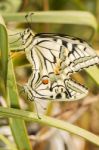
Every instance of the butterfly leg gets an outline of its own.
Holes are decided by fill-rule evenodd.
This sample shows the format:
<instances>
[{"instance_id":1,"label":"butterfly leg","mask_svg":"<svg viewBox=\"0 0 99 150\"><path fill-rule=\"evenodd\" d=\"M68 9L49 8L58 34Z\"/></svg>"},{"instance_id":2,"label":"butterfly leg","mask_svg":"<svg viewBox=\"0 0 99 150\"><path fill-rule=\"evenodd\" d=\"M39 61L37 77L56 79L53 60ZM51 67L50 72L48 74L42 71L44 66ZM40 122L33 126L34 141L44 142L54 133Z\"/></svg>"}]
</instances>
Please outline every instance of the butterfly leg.
<instances>
[{"instance_id":1,"label":"butterfly leg","mask_svg":"<svg viewBox=\"0 0 99 150\"><path fill-rule=\"evenodd\" d=\"M38 109L35 99L35 97L33 101L34 103L37 114L38 119L42 119L41 118L39 114Z\"/></svg>"},{"instance_id":2,"label":"butterfly leg","mask_svg":"<svg viewBox=\"0 0 99 150\"><path fill-rule=\"evenodd\" d=\"M36 97L36 93L33 92L33 89L30 89L32 88L28 86L30 85L26 85L23 87L25 92L27 95L27 99L34 102L35 107L37 114L38 118L41 119L40 114L39 116L38 106L37 105L38 101ZM39 106L43 107L45 109L42 105ZM40 104L40 103L39 102L39 104Z\"/></svg>"}]
</instances>

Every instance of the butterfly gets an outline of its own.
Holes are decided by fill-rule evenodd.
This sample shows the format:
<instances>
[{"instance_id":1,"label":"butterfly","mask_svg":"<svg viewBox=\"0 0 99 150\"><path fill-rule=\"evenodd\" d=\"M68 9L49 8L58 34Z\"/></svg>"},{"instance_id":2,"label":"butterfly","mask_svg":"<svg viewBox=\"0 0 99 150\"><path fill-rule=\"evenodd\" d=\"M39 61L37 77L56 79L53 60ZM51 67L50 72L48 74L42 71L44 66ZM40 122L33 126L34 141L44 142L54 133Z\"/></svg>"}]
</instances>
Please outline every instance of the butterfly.
<instances>
[{"instance_id":1,"label":"butterfly","mask_svg":"<svg viewBox=\"0 0 99 150\"><path fill-rule=\"evenodd\" d=\"M44 75L48 75L50 76L52 74L58 75L62 73L69 77L70 75L83 69L94 65L99 63L99 58L91 47L84 41L78 38L76 38L68 36L61 34L45 33L41 33L34 35L31 29L29 28L28 27L21 35L25 50L26 56L31 65L33 65L35 69L40 70L41 73L42 71L42 76Z\"/></svg>"},{"instance_id":2,"label":"butterfly","mask_svg":"<svg viewBox=\"0 0 99 150\"><path fill-rule=\"evenodd\" d=\"M67 79L67 77L64 81L60 79L57 79L57 81L54 80L54 81L47 82L47 81L49 77L47 76L43 77L45 81L45 82L41 83L43 82L40 80L39 81L39 76L40 76L39 72L35 72L34 70L29 78L27 83L23 86L24 91L27 95L27 99L31 101L34 101L36 108L38 117L40 118L38 111L38 109L36 103L40 101L40 100L44 101L42 100L59 101L74 101L80 99L84 97L88 94L88 92L87 88L86 88L80 84L79 84L74 81L70 79Z\"/></svg>"}]
</instances>

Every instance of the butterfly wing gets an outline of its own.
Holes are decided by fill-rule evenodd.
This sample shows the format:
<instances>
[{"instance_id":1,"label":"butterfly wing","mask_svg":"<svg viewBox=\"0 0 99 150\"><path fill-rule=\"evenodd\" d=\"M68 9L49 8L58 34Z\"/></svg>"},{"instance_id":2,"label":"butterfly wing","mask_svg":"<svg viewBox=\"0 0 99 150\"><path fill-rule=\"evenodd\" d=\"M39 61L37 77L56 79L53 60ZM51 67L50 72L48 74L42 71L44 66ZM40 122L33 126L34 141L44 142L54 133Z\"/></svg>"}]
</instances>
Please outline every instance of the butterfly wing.
<instances>
[{"instance_id":1,"label":"butterfly wing","mask_svg":"<svg viewBox=\"0 0 99 150\"><path fill-rule=\"evenodd\" d=\"M42 55L44 59L44 60L48 60L51 63L56 63L56 58L61 59L61 69L65 74L69 76L71 74L75 72L77 72L81 70L82 69L87 68L94 65L99 63L99 58L96 54L92 47L89 44L82 40L81 39L68 36L60 34L47 34L41 33L43 34L37 34L36 38L40 38L40 42L36 43L36 47L37 45L39 48L39 50ZM46 61L45 62L46 64Z\"/></svg>"},{"instance_id":2,"label":"butterfly wing","mask_svg":"<svg viewBox=\"0 0 99 150\"><path fill-rule=\"evenodd\" d=\"M61 40L57 40L57 42L55 41L54 40L52 36L48 37L44 36L43 38L41 34L40 36L35 36L34 38L34 42L33 51L35 51L39 57L41 61L41 63L43 67L42 71L42 75L45 75L54 74L54 73L56 66L54 65L58 64L56 63L60 61L60 57L62 53L63 49L62 43L61 43L62 41ZM46 69L46 74L45 72Z\"/></svg>"},{"instance_id":3,"label":"butterfly wing","mask_svg":"<svg viewBox=\"0 0 99 150\"><path fill-rule=\"evenodd\" d=\"M65 74L68 75L73 74L71 73L77 72L85 68L87 68L96 64L99 64L99 58L94 51L87 43L83 43L75 44L68 43L67 45L67 49L69 50L65 60L63 61L61 65L62 65L62 69L64 69Z\"/></svg>"}]
</instances>

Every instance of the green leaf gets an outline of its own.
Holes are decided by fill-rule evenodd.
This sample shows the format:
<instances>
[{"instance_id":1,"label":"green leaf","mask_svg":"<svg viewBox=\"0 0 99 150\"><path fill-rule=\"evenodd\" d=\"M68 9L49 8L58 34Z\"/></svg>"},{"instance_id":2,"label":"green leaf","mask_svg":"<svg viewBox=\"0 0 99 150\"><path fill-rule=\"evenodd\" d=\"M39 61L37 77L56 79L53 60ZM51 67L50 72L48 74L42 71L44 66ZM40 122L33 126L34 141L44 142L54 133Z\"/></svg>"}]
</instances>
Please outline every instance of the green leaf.
<instances>
[{"instance_id":1,"label":"green leaf","mask_svg":"<svg viewBox=\"0 0 99 150\"><path fill-rule=\"evenodd\" d=\"M50 23L63 23L74 24L89 25L91 24L93 27L93 28L97 28L97 24L95 19L93 15L91 13L84 11L49 11L43 12L45 11L41 11L39 12L33 12L34 14L32 16L32 22L37 23L37 22L42 23L46 22L47 24L47 22ZM6 21L12 21L23 22L27 22L25 18L25 15L28 13L23 12L25 13L16 13L10 14L12 13L3 14L4 17ZM31 20L28 21L31 22Z\"/></svg>"},{"instance_id":2,"label":"green leaf","mask_svg":"<svg viewBox=\"0 0 99 150\"><path fill-rule=\"evenodd\" d=\"M0 107L0 115L4 117L9 117L23 119L27 121L30 121L37 122L37 123L46 125L57 128L63 130L64 130L77 135L80 136L98 146L99 146L99 137L92 133L88 131L86 131L86 130L76 126L65 121L63 121L53 118L42 115L40 116L41 118L40 120L37 116L37 114L30 112L17 109L9 108Z\"/></svg>"},{"instance_id":3,"label":"green leaf","mask_svg":"<svg viewBox=\"0 0 99 150\"><path fill-rule=\"evenodd\" d=\"M95 30L96 32L97 27L97 23L95 18L90 12L82 11L45 11L47 12L43 11L38 11L40 12L32 12L35 13L31 16L32 18L30 19L30 16L28 20L30 22L32 21L34 23L49 23L66 24L75 25L79 25L83 27L85 27L86 26L91 28L90 35L90 37L88 37L88 41L91 37L93 37ZM8 13L7 13L3 14L3 15L5 19L5 20L9 22L10 21L23 22L21 23L26 22L28 21L25 19L25 15L28 13L12 13L14 14Z\"/></svg>"},{"instance_id":4,"label":"green leaf","mask_svg":"<svg viewBox=\"0 0 99 150\"><path fill-rule=\"evenodd\" d=\"M24 121L21 119L17 119L13 118L12 120L10 117L9 122L10 120L10 124L14 138L18 148L18 150L23 150L21 149L27 150L31 150L31 148L27 134L27 131L26 130ZM8 63L8 69L9 67L8 72L8 103L10 107L19 108L19 98L16 84L14 72L12 60L11 59Z\"/></svg>"},{"instance_id":5,"label":"green leaf","mask_svg":"<svg viewBox=\"0 0 99 150\"><path fill-rule=\"evenodd\" d=\"M3 19L1 15L0 16L0 44L1 58L2 58L1 61L1 72L0 70L1 73L0 74L3 80L5 88L6 86L7 76L7 72L8 58L8 41L7 30Z\"/></svg>"}]
</instances>

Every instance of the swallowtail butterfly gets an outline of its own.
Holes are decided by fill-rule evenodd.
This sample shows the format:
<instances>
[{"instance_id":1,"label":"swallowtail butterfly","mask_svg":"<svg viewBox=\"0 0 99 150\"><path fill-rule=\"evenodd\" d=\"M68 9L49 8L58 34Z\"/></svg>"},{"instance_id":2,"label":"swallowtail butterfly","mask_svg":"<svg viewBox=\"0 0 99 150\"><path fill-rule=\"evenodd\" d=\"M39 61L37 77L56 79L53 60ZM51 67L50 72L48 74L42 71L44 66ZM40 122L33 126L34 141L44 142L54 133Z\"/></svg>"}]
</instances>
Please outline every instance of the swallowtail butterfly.
<instances>
[{"instance_id":1,"label":"swallowtail butterfly","mask_svg":"<svg viewBox=\"0 0 99 150\"><path fill-rule=\"evenodd\" d=\"M53 100L55 99L59 101L67 101L65 100L70 101L68 100L72 101L80 99L84 97L86 92L86 94L88 93L87 88L86 88L72 80L73 79L64 79L66 80L57 79L57 81L53 80L52 82L51 79L49 83L47 82L48 78L47 76L45 77L43 77L45 81L44 84L41 79L38 83L39 76L39 72L33 72L28 80L28 81L24 87L25 91L27 91L29 92L27 92L30 100L33 100L33 98ZM29 91L29 89L31 89L30 92ZM31 95L30 97L29 95L30 95Z\"/></svg>"},{"instance_id":2,"label":"swallowtail butterfly","mask_svg":"<svg viewBox=\"0 0 99 150\"><path fill-rule=\"evenodd\" d=\"M25 51L28 61L33 65L35 69L40 70L42 70L42 76L45 75L51 76L49 75L54 74L58 75L62 73L69 77L72 74L81 70L82 69L92 66L99 63L99 58L91 47L84 41L80 39L64 35L60 34L45 33L41 33L34 35L31 29L29 28L25 30L22 35L21 35L24 46Z\"/></svg>"},{"instance_id":3,"label":"swallowtail butterfly","mask_svg":"<svg viewBox=\"0 0 99 150\"><path fill-rule=\"evenodd\" d=\"M38 111L38 107L37 103L38 101L40 105L41 99L44 103L44 100L65 101L72 101L76 100L81 99L86 95L87 95L88 91L85 87L81 85L70 79L67 79L63 80L59 79L56 81L53 80L53 81L48 82L48 76L43 76L43 81L44 81L43 83L41 79L40 78L40 73L38 72L33 72L28 80L28 81L23 87L24 92L28 95L27 96L28 100L33 101L34 101L34 102L36 109L38 117L39 119L40 117Z\"/></svg>"},{"instance_id":4,"label":"swallowtail butterfly","mask_svg":"<svg viewBox=\"0 0 99 150\"><path fill-rule=\"evenodd\" d=\"M23 87L24 91L27 95L27 97L30 101L34 101L34 103L39 102L39 100L50 100L54 101L52 100L61 101L74 101L82 98L86 96L88 92L88 90L84 87L81 85L70 79L60 80L62 79L57 79L57 81L53 80L54 81L46 82L48 81L48 77L47 76L43 77L45 82L42 82L42 80L39 80L40 76L39 72L33 72L28 80L28 81ZM38 109L36 109L37 111L38 116L39 118ZM37 104L36 107L37 108Z\"/></svg>"}]
</instances>

